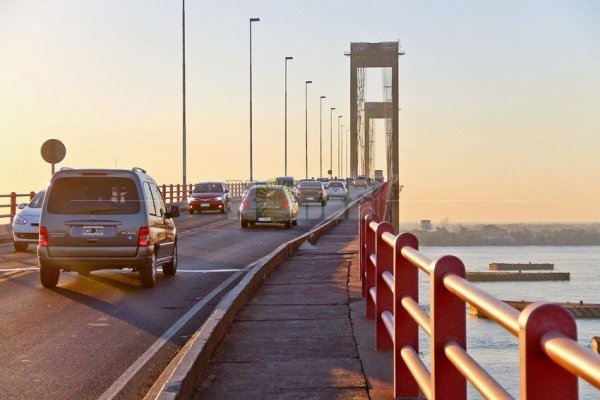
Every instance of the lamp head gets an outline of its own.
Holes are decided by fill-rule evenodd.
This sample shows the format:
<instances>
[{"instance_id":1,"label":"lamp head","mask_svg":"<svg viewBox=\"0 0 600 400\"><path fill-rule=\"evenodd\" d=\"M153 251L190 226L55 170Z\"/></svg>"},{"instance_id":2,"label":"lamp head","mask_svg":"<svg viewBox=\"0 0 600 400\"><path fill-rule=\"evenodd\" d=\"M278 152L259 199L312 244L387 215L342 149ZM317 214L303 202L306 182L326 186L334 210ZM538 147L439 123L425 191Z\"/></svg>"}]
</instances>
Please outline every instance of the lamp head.
<instances>
[{"instance_id":1,"label":"lamp head","mask_svg":"<svg viewBox=\"0 0 600 400\"><path fill-rule=\"evenodd\" d=\"M260 18L250 18L249 21L252 22L259 22L260 20Z\"/></svg>"},{"instance_id":2,"label":"lamp head","mask_svg":"<svg viewBox=\"0 0 600 400\"><path fill-rule=\"evenodd\" d=\"M306 84L310 84L313 82L309 80L308 81L307 79Z\"/></svg>"},{"instance_id":3,"label":"lamp head","mask_svg":"<svg viewBox=\"0 0 600 400\"><path fill-rule=\"evenodd\" d=\"M324 99L327 97L325 96L320 96L320 99Z\"/></svg>"},{"instance_id":4,"label":"lamp head","mask_svg":"<svg viewBox=\"0 0 600 400\"><path fill-rule=\"evenodd\" d=\"M293 57L289 56L287 56L286 55L285 60L293 60Z\"/></svg>"}]
</instances>

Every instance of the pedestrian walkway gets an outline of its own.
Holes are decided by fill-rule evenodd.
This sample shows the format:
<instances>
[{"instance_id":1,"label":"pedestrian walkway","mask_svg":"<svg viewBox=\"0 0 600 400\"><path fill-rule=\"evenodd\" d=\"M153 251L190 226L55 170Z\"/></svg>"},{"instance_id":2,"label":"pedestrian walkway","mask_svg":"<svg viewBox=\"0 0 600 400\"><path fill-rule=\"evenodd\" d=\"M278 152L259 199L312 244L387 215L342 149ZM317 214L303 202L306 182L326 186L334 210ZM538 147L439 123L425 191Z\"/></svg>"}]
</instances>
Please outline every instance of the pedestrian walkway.
<instances>
[{"instance_id":1,"label":"pedestrian walkway","mask_svg":"<svg viewBox=\"0 0 600 400\"><path fill-rule=\"evenodd\" d=\"M313 246L308 243L274 271L237 316L198 383L194 399L392 399L392 368L391 351L375 351L373 321L365 319L365 304L360 292L358 246L358 222L354 219L340 224Z\"/></svg>"}]
</instances>

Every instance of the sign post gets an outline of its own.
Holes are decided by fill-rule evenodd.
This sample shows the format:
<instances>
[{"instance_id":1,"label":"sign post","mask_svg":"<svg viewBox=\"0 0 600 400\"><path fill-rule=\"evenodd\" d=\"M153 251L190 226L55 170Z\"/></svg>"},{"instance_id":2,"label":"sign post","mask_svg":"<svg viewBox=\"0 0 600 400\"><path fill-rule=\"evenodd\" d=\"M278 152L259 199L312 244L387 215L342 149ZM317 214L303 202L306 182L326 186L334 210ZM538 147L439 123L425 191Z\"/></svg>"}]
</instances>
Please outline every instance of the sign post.
<instances>
[{"instance_id":1,"label":"sign post","mask_svg":"<svg viewBox=\"0 0 600 400\"><path fill-rule=\"evenodd\" d=\"M55 164L61 162L64 158L66 154L66 149L63 143L56 139L49 139L42 144L41 150L41 154L43 159L47 162L51 164L51 170L52 176L55 172Z\"/></svg>"}]
</instances>

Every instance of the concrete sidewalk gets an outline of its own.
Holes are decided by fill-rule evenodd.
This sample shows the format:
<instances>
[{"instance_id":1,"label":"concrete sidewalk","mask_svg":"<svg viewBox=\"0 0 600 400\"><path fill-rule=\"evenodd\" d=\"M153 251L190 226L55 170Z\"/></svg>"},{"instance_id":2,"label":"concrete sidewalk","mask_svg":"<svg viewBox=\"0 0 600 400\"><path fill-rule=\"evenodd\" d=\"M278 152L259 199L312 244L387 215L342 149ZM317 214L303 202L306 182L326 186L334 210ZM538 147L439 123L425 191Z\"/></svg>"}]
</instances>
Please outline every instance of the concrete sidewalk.
<instances>
[{"instance_id":1,"label":"concrete sidewalk","mask_svg":"<svg viewBox=\"0 0 600 400\"><path fill-rule=\"evenodd\" d=\"M390 351L376 351L374 321L365 319L365 302L360 293L358 249L358 223L355 218L340 224L313 246L307 242L271 274L237 316L196 385L195 399L392 399L392 360Z\"/></svg>"}]
</instances>

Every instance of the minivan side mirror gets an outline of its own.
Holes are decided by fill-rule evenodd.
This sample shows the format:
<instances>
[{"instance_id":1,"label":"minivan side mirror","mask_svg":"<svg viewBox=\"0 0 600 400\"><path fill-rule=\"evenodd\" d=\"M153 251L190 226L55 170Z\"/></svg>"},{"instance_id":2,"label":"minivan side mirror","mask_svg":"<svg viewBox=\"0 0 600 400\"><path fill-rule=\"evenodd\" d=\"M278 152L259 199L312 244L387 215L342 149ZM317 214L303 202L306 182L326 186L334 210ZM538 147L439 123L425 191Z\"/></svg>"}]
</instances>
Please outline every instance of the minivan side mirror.
<instances>
[{"instance_id":1,"label":"minivan side mirror","mask_svg":"<svg viewBox=\"0 0 600 400\"><path fill-rule=\"evenodd\" d=\"M26 203L21 203L19 204L18 204L17 208L20 209L26 208L24 207L28 204Z\"/></svg>"},{"instance_id":2,"label":"minivan side mirror","mask_svg":"<svg viewBox=\"0 0 600 400\"><path fill-rule=\"evenodd\" d=\"M229 189L225 189L224 192L225 193L229 193L230 192Z\"/></svg>"},{"instance_id":3,"label":"minivan side mirror","mask_svg":"<svg viewBox=\"0 0 600 400\"><path fill-rule=\"evenodd\" d=\"M167 218L172 218L179 217L180 215L180 211L178 206L172 205L170 211L165 213L164 217Z\"/></svg>"}]
</instances>

